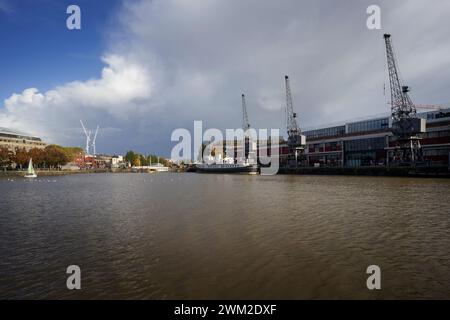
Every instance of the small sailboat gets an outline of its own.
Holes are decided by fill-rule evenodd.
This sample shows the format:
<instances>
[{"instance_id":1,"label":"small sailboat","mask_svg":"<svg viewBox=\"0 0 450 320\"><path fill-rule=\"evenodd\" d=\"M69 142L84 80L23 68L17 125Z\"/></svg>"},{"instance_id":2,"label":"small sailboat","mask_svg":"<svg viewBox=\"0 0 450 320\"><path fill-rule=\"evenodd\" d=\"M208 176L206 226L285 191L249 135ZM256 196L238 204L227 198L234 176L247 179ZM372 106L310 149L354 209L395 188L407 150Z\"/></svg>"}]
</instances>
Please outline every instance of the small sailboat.
<instances>
[{"instance_id":1,"label":"small sailboat","mask_svg":"<svg viewBox=\"0 0 450 320\"><path fill-rule=\"evenodd\" d=\"M27 173L25 174L25 178L36 178L37 176L34 170L32 162L32 160L30 157Z\"/></svg>"}]
</instances>

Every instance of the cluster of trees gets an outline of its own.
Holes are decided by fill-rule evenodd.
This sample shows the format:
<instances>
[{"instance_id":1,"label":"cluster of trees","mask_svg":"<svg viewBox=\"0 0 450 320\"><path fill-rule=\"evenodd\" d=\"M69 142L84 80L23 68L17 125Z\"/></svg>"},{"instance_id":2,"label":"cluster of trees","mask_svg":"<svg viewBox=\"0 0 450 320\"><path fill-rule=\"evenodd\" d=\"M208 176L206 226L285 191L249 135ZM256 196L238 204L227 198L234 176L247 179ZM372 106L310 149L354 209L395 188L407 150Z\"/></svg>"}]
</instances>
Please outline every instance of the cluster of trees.
<instances>
[{"instance_id":1,"label":"cluster of trees","mask_svg":"<svg viewBox=\"0 0 450 320\"><path fill-rule=\"evenodd\" d=\"M158 163L158 162L168 167L169 163L170 162L166 159L162 157L158 157L157 155L153 155L151 154L147 156L137 153L133 151L128 151L125 156L124 159L125 161L130 163L133 166L148 166L152 164Z\"/></svg>"},{"instance_id":2,"label":"cluster of trees","mask_svg":"<svg viewBox=\"0 0 450 320\"><path fill-rule=\"evenodd\" d=\"M27 167L30 158L34 159L32 164L36 167L45 168L56 168L74 160L81 154L83 154L83 149L78 147L63 147L56 145L50 145L43 149L34 148L28 151L24 148L18 149L14 152L10 151L8 148L0 147L0 165L4 168L8 167L14 164L21 169Z\"/></svg>"}]
</instances>

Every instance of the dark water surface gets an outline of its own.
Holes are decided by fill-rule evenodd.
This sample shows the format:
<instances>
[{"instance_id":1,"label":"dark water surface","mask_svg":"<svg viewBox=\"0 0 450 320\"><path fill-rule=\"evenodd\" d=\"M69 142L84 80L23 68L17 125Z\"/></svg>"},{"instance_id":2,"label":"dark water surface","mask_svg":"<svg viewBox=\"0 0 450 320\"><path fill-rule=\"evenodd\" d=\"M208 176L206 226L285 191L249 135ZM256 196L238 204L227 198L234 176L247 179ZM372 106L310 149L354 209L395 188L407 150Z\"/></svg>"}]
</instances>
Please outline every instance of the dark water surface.
<instances>
[{"instance_id":1,"label":"dark water surface","mask_svg":"<svg viewBox=\"0 0 450 320\"><path fill-rule=\"evenodd\" d=\"M0 179L0 298L164 298L220 299L237 298L273 299L328 298L450 298L450 180L374 177L208 175L167 173L163 174L96 174L38 178L34 181ZM380 265L382 273L382 290L370 292L366 286L366 267L373 264ZM82 290L69 291L66 287L66 267L73 264L79 265L82 273Z\"/></svg>"}]
</instances>

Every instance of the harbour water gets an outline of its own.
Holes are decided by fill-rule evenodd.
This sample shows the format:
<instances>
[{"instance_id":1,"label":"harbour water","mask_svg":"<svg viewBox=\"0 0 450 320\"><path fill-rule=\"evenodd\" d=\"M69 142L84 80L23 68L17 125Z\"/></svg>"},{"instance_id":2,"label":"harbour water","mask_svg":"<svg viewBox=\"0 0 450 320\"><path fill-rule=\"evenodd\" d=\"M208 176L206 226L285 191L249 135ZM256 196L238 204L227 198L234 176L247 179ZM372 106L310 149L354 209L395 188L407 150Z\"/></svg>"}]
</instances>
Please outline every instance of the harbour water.
<instances>
[{"instance_id":1,"label":"harbour water","mask_svg":"<svg viewBox=\"0 0 450 320\"><path fill-rule=\"evenodd\" d=\"M119 299L236 299L375 298L450 298L450 180L388 177L204 175L191 173L131 174L91 174L38 178L30 182L20 178L0 180L0 299L54 298ZM81 290L67 290L66 285L66 267L77 264L81 269ZM381 269L381 290L368 290L366 286L366 267L377 264Z\"/></svg>"}]
</instances>

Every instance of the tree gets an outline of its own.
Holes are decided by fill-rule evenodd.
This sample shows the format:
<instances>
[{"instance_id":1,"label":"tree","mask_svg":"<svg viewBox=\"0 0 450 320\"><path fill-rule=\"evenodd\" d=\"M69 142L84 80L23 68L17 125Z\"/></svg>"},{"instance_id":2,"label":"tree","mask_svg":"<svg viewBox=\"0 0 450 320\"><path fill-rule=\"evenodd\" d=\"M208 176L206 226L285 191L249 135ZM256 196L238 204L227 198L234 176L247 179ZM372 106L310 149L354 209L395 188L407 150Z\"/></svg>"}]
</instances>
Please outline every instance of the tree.
<instances>
[{"instance_id":1,"label":"tree","mask_svg":"<svg viewBox=\"0 0 450 320\"><path fill-rule=\"evenodd\" d=\"M79 147L63 147L63 150L67 157L69 162L73 162L74 161L79 157L84 154L84 149L83 149Z\"/></svg>"},{"instance_id":2,"label":"tree","mask_svg":"<svg viewBox=\"0 0 450 320\"><path fill-rule=\"evenodd\" d=\"M44 150L36 148L34 148L28 151L28 157L33 159L33 163L37 166L42 166L45 160L45 157Z\"/></svg>"},{"instance_id":3,"label":"tree","mask_svg":"<svg viewBox=\"0 0 450 320\"><path fill-rule=\"evenodd\" d=\"M0 147L0 165L5 169L11 163L13 155L11 151L8 148L4 147Z\"/></svg>"},{"instance_id":4,"label":"tree","mask_svg":"<svg viewBox=\"0 0 450 320\"><path fill-rule=\"evenodd\" d=\"M55 167L66 164L69 160L64 150L65 149L60 146L56 145L50 145L45 148L44 152L44 156L45 162L51 167L49 168Z\"/></svg>"},{"instance_id":5,"label":"tree","mask_svg":"<svg viewBox=\"0 0 450 320\"><path fill-rule=\"evenodd\" d=\"M130 163L133 164L136 157L136 154L132 151L131 150L127 152L124 158L125 161Z\"/></svg>"},{"instance_id":6,"label":"tree","mask_svg":"<svg viewBox=\"0 0 450 320\"><path fill-rule=\"evenodd\" d=\"M143 155L139 155L140 162L142 166L146 166L150 165L150 161L148 157L146 157Z\"/></svg>"},{"instance_id":7,"label":"tree","mask_svg":"<svg viewBox=\"0 0 450 320\"><path fill-rule=\"evenodd\" d=\"M18 148L12 158L13 162L17 164L20 168L21 169L27 164L29 160L29 156L28 153L25 148Z\"/></svg>"},{"instance_id":8,"label":"tree","mask_svg":"<svg viewBox=\"0 0 450 320\"><path fill-rule=\"evenodd\" d=\"M141 166L141 163L140 158L141 157L137 156L133 159L132 165L135 166Z\"/></svg>"}]
</instances>

